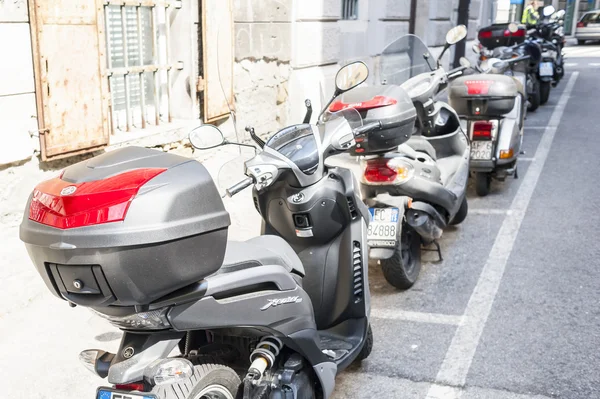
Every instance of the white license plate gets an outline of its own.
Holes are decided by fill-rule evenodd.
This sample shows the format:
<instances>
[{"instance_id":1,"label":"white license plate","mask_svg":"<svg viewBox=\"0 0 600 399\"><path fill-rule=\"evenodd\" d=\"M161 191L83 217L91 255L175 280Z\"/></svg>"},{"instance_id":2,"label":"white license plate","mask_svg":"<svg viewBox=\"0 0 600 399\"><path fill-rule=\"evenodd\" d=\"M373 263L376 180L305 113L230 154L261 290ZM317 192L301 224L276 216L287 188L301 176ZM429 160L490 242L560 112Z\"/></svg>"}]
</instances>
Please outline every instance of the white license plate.
<instances>
[{"instance_id":1,"label":"white license plate","mask_svg":"<svg viewBox=\"0 0 600 399\"><path fill-rule=\"evenodd\" d=\"M399 208L369 208L370 218L367 234L367 239L369 246L376 247L395 247L396 243L396 239L399 217Z\"/></svg>"},{"instance_id":2,"label":"white license plate","mask_svg":"<svg viewBox=\"0 0 600 399\"><path fill-rule=\"evenodd\" d=\"M154 394L138 393L131 393L123 391L118 391L111 388L98 388L96 399L158 399Z\"/></svg>"},{"instance_id":3,"label":"white license plate","mask_svg":"<svg viewBox=\"0 0 600 399\"><path fill-rule=\"evenodd\" d=\"M492 141L472 141L471 146L471 160L490 160L492 157L492 151L493 145Z\"/></svg>"},{"instance_id":4,"label":"white license plate","mask_svg":"<svg viewBox=\"0 0 600 399\"><path fill-rule=\"evenodd\" d=\"M540 64L539 72L540 76L553 76L554 73L553 68L553 63L551 62L544 62Z\"/></svg>"}]
</instances>

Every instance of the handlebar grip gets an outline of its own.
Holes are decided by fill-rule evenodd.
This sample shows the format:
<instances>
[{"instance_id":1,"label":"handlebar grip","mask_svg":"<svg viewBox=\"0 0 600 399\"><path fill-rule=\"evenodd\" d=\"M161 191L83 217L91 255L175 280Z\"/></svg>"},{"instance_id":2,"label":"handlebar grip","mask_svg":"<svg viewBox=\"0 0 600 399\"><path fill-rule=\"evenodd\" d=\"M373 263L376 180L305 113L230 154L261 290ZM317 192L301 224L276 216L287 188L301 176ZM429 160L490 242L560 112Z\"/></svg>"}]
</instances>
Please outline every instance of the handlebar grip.
<instances>
[{"instance_id":1,"label":"handlebar grip","mask_svg":"<svg viewBox=\"0 0 600 399\"><path fill-rule=\"evenodd\" d=\"M447 78L455 77L453 75L462 74L463 71L467 69L466 67L462 66L455 68L446 73Z\"/></svg>"},{"instance_id":2,"label":"handlebar grip","mask_svg":"<svg viewBox=\"0 0 600 399\"><path fill-rule=\"evenodd\" d=\"M372 122L357 128L353 130L355 136L357 136L371 131L374 130L380 129L382 126L381 121L375 121L373 122Z\"/></svg>"},{"instance_id":3,"label":"handlebar grip","mask_svg":"<svg viewBox=\"0 0 600 399\"><path fill-rule=\"evenodd\" d=\"M248 187L254 183L254 179L251 177L247 177L247 178L234 185L227 189L225 191L227 197L231 197Z\"/></svg>"}]
</instances>

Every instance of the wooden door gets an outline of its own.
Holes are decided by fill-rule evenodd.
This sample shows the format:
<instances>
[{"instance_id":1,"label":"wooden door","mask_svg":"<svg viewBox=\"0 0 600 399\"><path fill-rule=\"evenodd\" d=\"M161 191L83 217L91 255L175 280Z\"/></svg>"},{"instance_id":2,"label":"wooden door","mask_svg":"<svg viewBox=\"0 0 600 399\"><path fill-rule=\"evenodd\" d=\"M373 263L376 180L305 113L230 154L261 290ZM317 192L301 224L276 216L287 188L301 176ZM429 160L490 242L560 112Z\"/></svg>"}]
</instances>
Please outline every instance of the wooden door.
<instances>
[{"instance_id":1,"label":"wooden door","mask_svg":"<svg viewBox=\"0 0 600 399\"><path fill-rule=\"evenodd\" d=\"M63 157L96 150L108 144L109 137L108 118L108 85L106 77L105 48L105 41L102 0L29 0L36 82L36 91L42 160Z\"/></svg>"},{"instance_id":2,"label":"wooden door","mask_svg":"<svg viewBox=\"0 0 600 399\"><path fill-rule=\"evenodd\" d=\"M202 36L204 83L204 109L203 116L206 123L221 118L229 113L229 106L234 107L233 98L233 64L234 60L233 41L233 13L231 0L202 0Z\"/></svg>"}]
</instances>

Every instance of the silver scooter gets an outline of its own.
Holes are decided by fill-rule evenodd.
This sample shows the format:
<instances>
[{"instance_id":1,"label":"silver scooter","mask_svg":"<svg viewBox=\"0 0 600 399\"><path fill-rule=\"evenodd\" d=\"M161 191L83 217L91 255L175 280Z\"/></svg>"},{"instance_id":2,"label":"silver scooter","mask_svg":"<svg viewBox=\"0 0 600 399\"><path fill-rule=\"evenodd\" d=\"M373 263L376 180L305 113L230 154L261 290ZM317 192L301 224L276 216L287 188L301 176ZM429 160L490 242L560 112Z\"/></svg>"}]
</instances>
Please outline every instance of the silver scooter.
<instances>
[{"instance_id":1,"label":"silver scooter","mask_svg":"<svg viewBox=\"0 0 600 399\"><path fill-rule=\"evenodd\" d=\"M525 116L527 109L527 93L524 83L526 79L525 73L518 68L519 64L529 59L529 56L518 56L505 60L490 58L474 68L466 58L461 58L461 65L472 69L475 73L460 77L453 81L449 89L449 103L458 113L471 141L470 164L470 171L475 173L475 188L479 196L489 195L492 177L503 182L508 175L518 179L517 159L521 149Z\"/></svg>"}]
</instances>

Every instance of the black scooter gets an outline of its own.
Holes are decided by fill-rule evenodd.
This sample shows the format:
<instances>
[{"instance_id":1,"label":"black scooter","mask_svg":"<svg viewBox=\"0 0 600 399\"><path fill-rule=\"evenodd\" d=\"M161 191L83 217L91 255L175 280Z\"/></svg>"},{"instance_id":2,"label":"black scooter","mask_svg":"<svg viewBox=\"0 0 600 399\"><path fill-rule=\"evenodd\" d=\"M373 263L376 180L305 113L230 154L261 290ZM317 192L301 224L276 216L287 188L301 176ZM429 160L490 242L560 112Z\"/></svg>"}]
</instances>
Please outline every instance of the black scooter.
<instances>
[{"instance_id":1,"label":"black scooter","mask_svg":"<svg viewBox=\"0 0 600 399\"><path fill-rule=\"evenodd\" d=\"M38 185L29 200L19 233L38 271L52 293L74 305L87 306L125 332L117 354L94 349L83 351L79 357L86 367L102 378L108 378L108 386L98 388L96 399L120 399L277 398L329 398L333 392L336 375L353 362L366 358L371 352L373 337L369 322L370 304L367 265L367 226L370 214L359 198L357 183L349 169L325 167L325 159L354 147L356 136L381 129L380 120L363 125L357 112L350 110L333 115L320 125L300 124L282 129L265 142L252 135L262 150L246 164L247 178L226 191L231 196L252 185L255 203L264 220L263 235L244 242L227 241L229 215L208 172L199 162L175 155L137 147L123 148L69 167L59 177ZM362 62L344 66L336 76L336 96L353 88L367 79L368 69ZM198 148L207 149L226 144L218 128L206 124L192 132L189 140Z\"/></svg>"}]
</instances>

